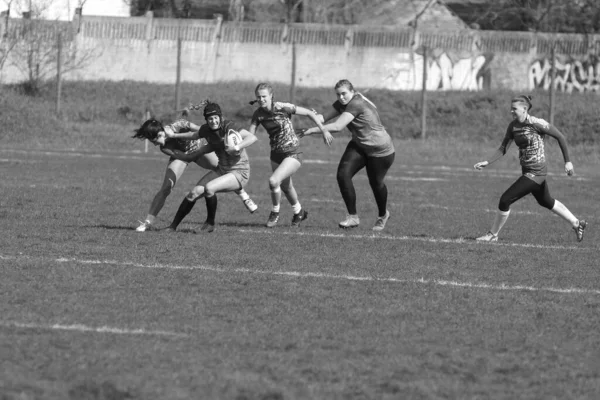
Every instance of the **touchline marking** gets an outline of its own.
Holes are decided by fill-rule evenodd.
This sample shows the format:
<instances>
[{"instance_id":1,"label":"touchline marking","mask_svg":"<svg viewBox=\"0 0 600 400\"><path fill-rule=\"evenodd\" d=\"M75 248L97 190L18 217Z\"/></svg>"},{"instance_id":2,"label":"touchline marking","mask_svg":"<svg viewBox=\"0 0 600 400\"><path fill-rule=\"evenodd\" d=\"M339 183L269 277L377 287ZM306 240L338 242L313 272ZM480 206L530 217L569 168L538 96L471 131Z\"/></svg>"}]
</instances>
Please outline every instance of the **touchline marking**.
<instances>
[{"instance_id":1,"label":"touchline marking","mask_svg":"<svg viewBox=\"0 0 600 400\"><path fill-rule=\"evenodd\" d=\"M352 239L370 239L387 240L410 241L417 241L434 243L467 244L478 246L498 246L515 247L545 249L591 251L599 251L595 248L591 248L574 246L546 245L519 243L502 243L498 242L484 243L477 242L474 240L462 238L454 239L423 237L397 236L392 236L377 234L362 235L358 234L328 233L280 231L274 232L264 230L238 229L237 231L244 233L259 233L267 235L284 235L311 236Z\"/></svg>"},{"instance_id":2,"label":"touchline marking","mask_svg":"<svg viewBox=\"0 0 600 400\"><path fill-rule=\"evenodd\" d=\"M184 337L188 337L189 335L183 333L155 330L131 329L126 329L106 326L94 327L78 324L69 325L55 324L49 324L27 323L7 321L0 321L0 326L7 328L32 329L57 330L62 330L82 332L108 333L112 334L131 335L163 336Z\"/></svg>"},{"instance_id":3,"label":"touchline marking","mask_svg":"<svg viewBox=\"0 0 600 400\"><path fill-rule=\"evenodd\" d=\"M227 274L234 273L281 276L301 278L317 278L356 281L413 284L423 284L441 286L510 291L550 292L564 294L587 294L600 295L600 289L542 287L523 285L494 284L453 281L438 279L404 279L389 277L384 278L371 276L341 275L313 272L256 270L247 268L235 268L231 269L207 266L186 266L156 263L152 264L147 264L109 260L91 260L61 257L57 258L39 257L33 257L25 255L13 256L6 256L0 255L0 259L9 259L13 260L24 259L38 259L60 263L69 262L92 265L109 265L139 268L175 270L192 270L207 271ZM182 333L161 331L147 331L139 329L131 330L107 327L94 328L81 325L52 325L22 324L16 327L74 330L124 334L153 335L188 336ZM0 322L0 326L15 326L14 323Z\"/></svg>"}]
</instances>

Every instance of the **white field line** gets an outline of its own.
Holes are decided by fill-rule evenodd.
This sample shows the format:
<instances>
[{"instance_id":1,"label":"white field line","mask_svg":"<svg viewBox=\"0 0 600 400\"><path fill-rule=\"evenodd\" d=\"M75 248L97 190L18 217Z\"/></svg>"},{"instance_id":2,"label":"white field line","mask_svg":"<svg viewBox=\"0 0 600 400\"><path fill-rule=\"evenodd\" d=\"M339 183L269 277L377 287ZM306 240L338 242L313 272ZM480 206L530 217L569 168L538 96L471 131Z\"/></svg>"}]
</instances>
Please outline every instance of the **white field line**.
<instances>
[{"instance_id":1,"label":"white field line","mask_svg":"<svg viewBox=\"0 0 600 400\"><path fill-rule=\"evenodd\" d=\"M512 247L557 250L596 251L600 249L594 248L572 246L546 245L523 243L482 242L478 242L474 240L461 238L454 239L423 237L399 236L392 236L377 234L376 233L367 235L338 233L296 232L297 231L279 231L275 232L264 230L241 229L236 230L243 233L258 233L268 235L285 235L310 236L334 238L355 239L363 240L368 239L398 241L416 241L433 243L456 244L465 245L486 246Z\"/></svg>"},{"instance_id":2,"label":"white field line","mask_svg":"<svg viewBox=\"0 0 600 400\"><path fill-rule=\"evenodd\" d=\"M104 326L96 327L87 326L82 324L74 324L70 325L54 324L30 323L7 321L0 321L0 327L9 328L27 329L60 330L83 332L106 333L112 334L131 335L161 336L184 337L188 337L187 334L175 332L156 330L132 329L128 329Z\"/></svg>"},{"instance_id":3,"label":"white field line","mask_svg":"<svg viewBox=\"0 0 600 400\"><path fill-rule=\"evenodd\" d=\"M16 256L6 256L0 255L0 259L8 260L35 259L60 263L71 262L90 265L109 265L140 268L175 270L192 270L207 271L219 273L233 273L280 276L303 278L318 278L340 280L411 284L422 284L439 286L510 291L550 292L564 294L585 294L600 295L600 289L545 287L539 287L523 285L494 284L452 281L437 279L404 279L389 277L384 278L369 276L342 275L312 272L286 271L270 271L245 268L223 268L208 266L187 266L155 263L147 264L109 260L92 260L62 257L58 258L52 258L32 257L24 255ZM141 332L161 332L156 334L183 335L172 332L150 331L133 330L125 333L145 334Z\"/></svg>"}]
</instances>

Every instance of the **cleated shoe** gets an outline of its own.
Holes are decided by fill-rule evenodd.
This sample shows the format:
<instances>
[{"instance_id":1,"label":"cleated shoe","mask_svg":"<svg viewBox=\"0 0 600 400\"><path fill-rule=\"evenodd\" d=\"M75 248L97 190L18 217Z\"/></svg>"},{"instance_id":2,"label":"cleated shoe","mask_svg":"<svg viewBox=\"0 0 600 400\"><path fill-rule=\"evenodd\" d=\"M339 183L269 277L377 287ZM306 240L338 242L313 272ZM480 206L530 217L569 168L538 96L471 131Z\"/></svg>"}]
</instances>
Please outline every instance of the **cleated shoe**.
<instances>
[{"instance_id":1,"label":"cleated shoe","mask_svg":"<svg viewBox=\"0 0 600 400\"><path fill-rule=\"evenodd\" d=\"M176 228L174 228L170 226L167 227L161 230L167 233L174 233L176 232Z\"/></svg>"},{"instance_id":2,"label":"cleated shoe","mask_svg":"<svg viewBox=\"0 0 600 400\"><path fill-rule=\"evenodd\" d=\"M154 229L149 221L137 221L141 224L136 228L136 232L141 232L150 231Z\"/></svg>"},{"instance_id":3,"label":"cleated shoe","mask_svg":"<svg viewBox=\"0 0 600 400\"><path fill-rule=\"evenodd\" d=\"M308 216L308 212L303 209L298 213L293 215L293 216L291 224L292 227L298 227L302 221L306 220Z\"/></svg>"},{"instance_id":4,"label":"cleated shoe","mask_svg":"<svg viewBox=\"0 0 600 400\"><path fill-rule=\"evenodd\" d=\"M268 220L265 227L272 228L278 223L279 217L279 212L277 212L271 211Z\"/></svg>"},{"instance_id":5,"label":"cleated shoe","mask_svg":"<svg viewBox=\"0 0 600 400\"><path fill-rule=\"evenodd\" d=\"M386 214L382 217L378 217L372 229L374 231L382 231L385 227L386 224L390 217L390 212L386 209Z\"/></svg>"},{"instance_id":6,"label":"cleated shoe","mask_svg":"<svg viewBox=\"0 0 600 400\"><path fill-rule=\"evenodd\" d=\"M250 198L245 200L244 199L244 204L247 209L250 213L254 213L258 208L258 207L255 202L251 199Z\"/></svg>"},{"instance_id":7,"label":"cleated shoe","mask_svg":"<svg viewBox=\"0 0 600 400\"><path fill-rule=\"evenodd\" d=\"M358 227L360 222L359 219L358 215L353 215L347 214L346 219L342 221L339 223L339 227L345 229Z\"/></svg>"},{"instance_id":8,"label":"cleated shoe","mask_svg":"<svg viewBox=\"0 0 600 400\"><path fill-rule=\"evenodd\" d=\"M484 235L475 239L476 241L487 242L494 242L498 241L498 236L493 234L492 232L489 232Z\"/></svg>"},{"instance_id":9,"label":"cleated shoe","mask_svg":"<svg viewBox=\"0 0 600 400\"><path fill-rule=\"evenodd\" d=\"M214 232L215 228L215 225L207 222L206 221L198 231L198 229L193 232L196 233L210 233Z\"/></svg>"},{"instance_id":10,"label":"cleated shoe","mask_svg":"<svg viewBox=\"0 0 600 400\"><path fill-rule=\"evenodd\" d=\"M573 229L575 232L577 237L577 241L580 242L583 240L584 230L586 229L587 223L585 220L579 220L579 224L578 227L573 227Z\"/></svg>"}]
</instances>

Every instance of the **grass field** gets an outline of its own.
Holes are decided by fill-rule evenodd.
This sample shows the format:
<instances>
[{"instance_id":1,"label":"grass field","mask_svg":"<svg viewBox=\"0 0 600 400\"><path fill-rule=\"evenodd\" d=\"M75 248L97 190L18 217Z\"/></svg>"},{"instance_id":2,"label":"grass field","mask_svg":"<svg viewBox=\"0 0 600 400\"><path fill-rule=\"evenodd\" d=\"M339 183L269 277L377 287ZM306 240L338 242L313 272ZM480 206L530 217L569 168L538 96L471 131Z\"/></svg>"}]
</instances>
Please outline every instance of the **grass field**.
<instances>
[{"instance_id":1,"label":"grass field","mask_svg":"<svg viewBox=\"0 0 600 400\"><path fill-rule=\"evenodd\" d=\"M551 147L551 193L590 224L583 242L578 243L568 224L536 204L530 196L516 204L497 244L475 243L474 237L488 230L500 195L520 172L513 153L482 173L470 169L479 158L456 160L450 163L419 162L417 143L397 141L398 157L388 177L391 218L384 233L374 235L370 229L377 215L364 171L355 178L362 226L348 232L336 228L345 211L335 180L335 168L346 141L341 139L331 151L322 147L317 139L304 143L305 163L293 180L310 218L298 229L290 229L291 208L283 201L281 225L269 231L264 225L269 211L267 141L264 137L249 151L253 170L248 191L261 208L250 215L234 194L220 194L216 232L204 235L191 233L205 218L204 204L199 203L177 233L133 231L162 180L166 159L153 148L149 153L88 151L82 152L0 150L0 274L0 400L129 399L600 399L600 314L599 219L600 173L595 165L575 163L576 177L563 176L557 146ZM167 226L184 195L204 171L194 166L186 172L161 213L158 226Z\"/></svg>"}]
</instances>

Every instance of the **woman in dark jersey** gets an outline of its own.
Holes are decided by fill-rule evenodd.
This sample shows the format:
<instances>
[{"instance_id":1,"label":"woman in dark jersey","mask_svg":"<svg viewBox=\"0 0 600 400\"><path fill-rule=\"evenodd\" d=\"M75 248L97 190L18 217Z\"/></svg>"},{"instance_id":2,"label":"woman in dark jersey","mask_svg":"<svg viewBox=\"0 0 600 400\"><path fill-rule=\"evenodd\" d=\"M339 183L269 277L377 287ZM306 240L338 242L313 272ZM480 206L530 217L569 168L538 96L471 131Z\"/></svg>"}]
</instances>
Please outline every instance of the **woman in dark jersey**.
<instances>
[{"instance_id":1,"label":"woman in dark jersey","mask_svg":"<svg viewBox=\"0 0 600 400\"><path fill-rule=\"evenodd\" d=\"M511 114L514 120L509 124L500 147L488 160L480 162L474 165L475 169L480 170L495 162L505 154L513 140L519 148L519 157L522 170L522 176L504 192L500 199L498 210L490 231L475 240L482 241L497 241L499 233L508 218L510 211L510 205L528 194L532 194L540 205L550 210L570 223L577 236L577 240L581 242L586 226L586 221L577 219L561 202L552 198L549 192L547 181L547 166L544 148L544 140L546 135L557 139L564 158L566 175L572 176L574 172L573 166L569 158L567 144L564 136L557 128L540 118L528 115L532 105L530 96L520 95L511 100Z\"/></svg>"},{"instance_id":2,"label":"woman in dark jersey","mask_svg":"<svg viewBox=\"0 0 600 400\"><path fill-rule=\"evenodd\" d=\"M334 122L328 123L324 126L325 130L333 132L342 131L346 126L351 133L352 137L340 161L337 172L337 181L349 215L338 224L342 228L356 228L360 223L356 206L356 194L352 179L357 172L365 168L374 195L378 210L378 216L373 227L373 231L383 231L390 215L387 205L388 192L384 179L395 158L395 151L392 139L382 124L376 107L371 101L355 90L351 82L347 80L341 80L334 86L338 100L333 105L333 109L323 115L324 122L337 118ZM318 128L311 128L300 133L300 137L318 132Z\"/></svg>"}]
</instances>

